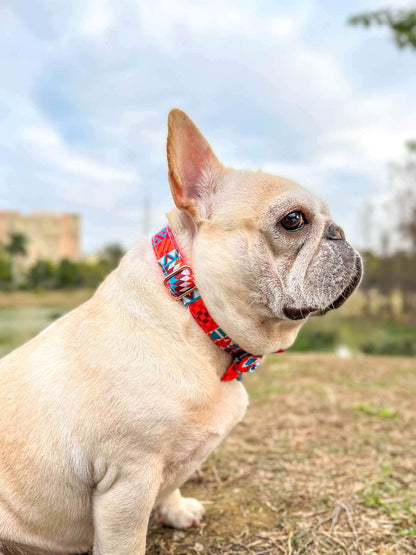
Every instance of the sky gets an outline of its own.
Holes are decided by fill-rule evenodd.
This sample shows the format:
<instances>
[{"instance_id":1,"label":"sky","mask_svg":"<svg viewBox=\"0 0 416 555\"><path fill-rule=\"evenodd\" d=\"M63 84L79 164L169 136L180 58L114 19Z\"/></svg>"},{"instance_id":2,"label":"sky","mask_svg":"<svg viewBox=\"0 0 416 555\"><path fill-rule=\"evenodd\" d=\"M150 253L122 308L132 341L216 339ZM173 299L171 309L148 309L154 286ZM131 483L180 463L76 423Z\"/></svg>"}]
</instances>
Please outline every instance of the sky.
<instances>
[{"instance_id":1,"label":"sky","mask_svg":"<svg viewBox=\"0 0 416 555\"><path fill-rule=\"evenodd\" d=\"M138 236L157 230L165 224L165 213L171 209L165 149L168 111L175 106L185 111L200 128L225 166L259 169L294 179L328 201L335 220L343 226L351 243L364 247L368 203L389 193L388 165L404 156L404 142L416 136L416 53L395 48L388 29L352 27L346 23L349 15L386 7L380 0L296 0L277 2L273 0L151 0L3 0L0 8L0 209L68 211L83 215L83 250L90 253L113 241L129 247ZM410 3L388 0L389 7L406 7Z\"/></svg>"}]
</instances>

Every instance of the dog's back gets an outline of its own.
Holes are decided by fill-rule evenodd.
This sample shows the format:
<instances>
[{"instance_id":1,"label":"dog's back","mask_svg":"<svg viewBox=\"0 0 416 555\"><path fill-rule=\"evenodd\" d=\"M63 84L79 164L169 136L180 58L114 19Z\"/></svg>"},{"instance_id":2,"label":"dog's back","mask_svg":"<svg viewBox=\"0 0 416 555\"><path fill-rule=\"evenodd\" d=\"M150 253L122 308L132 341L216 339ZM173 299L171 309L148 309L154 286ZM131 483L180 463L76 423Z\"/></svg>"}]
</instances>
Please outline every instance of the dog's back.
<instances>
[{"instance_id":1,"label":"dog's back","mask_svg":"<svg viewBox=\"0 0 416 555\"><path fill-rule=\"evenodd\" d=\"M208 407L220 386L217 374L207 372L207 354L202 352L199 359L192 361L192 348L183 347L183 337L175 338L178 324L189 315L166 296L156 302L161 287L150 243L147 239L137 243L89 301L54 323L29 342L0 360L0 542L18 551L18 543L40 546L46 550L81 553L93 544L92 496L100 487L103 492L117 477L118 470L131 460L140 469L150 467L160 458L173 476L190 456L206 430L206 416L195 417L195 407ZM161 330L160 323L164 319L166 328ZM218 349L208 344L216 355ZM191 337L200 333L189 331Z\"/></svg>"}]
</instances>

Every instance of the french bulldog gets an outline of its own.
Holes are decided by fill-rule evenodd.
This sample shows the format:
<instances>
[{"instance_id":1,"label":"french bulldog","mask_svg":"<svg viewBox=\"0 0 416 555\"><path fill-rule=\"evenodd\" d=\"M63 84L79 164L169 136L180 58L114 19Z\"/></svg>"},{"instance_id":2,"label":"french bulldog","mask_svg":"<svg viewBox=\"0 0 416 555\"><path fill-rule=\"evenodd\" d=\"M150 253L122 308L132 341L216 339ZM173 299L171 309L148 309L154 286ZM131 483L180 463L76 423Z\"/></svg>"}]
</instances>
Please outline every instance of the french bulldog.
<instances>
[{"instance_id":1,"label":"french bulldog","mask_svg":"<svg viewBox=\"0 0 416 555\"><path fill-rule=\"evenodd\" d=\"M107 277L90 300L57 321L0 361L0 552L7 554L81 553L92 548L94 555L136 555L145 553L147 525L153 509L164 524L181 529L200 524L205 509L197 499L183 497L178 489L243 417L249 400L240 380L221 381L233 355L219 348L195 321L189 310L169 293L149 238L142 238L126 254L118 268ZM357 252L346 242L343 230L332 221L326 203L292 181L257 171L235 170L222 166L202 134L184 112L174 109L169 113L167 147L169 184L176 207L167 216L170 229L185 261L192 269L198 291L211 317L242 350L259 356L290 347L307 318L340 306L358 285L363 266Z\"/></svg>"}]
</instances>

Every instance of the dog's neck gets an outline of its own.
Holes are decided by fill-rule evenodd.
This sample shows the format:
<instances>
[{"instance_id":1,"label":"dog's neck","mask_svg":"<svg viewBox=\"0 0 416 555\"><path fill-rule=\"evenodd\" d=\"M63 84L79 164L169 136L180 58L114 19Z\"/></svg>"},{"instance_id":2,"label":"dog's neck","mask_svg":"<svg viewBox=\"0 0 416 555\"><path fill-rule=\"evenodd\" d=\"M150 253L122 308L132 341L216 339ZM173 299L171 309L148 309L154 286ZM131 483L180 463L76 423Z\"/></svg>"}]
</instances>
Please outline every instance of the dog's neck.
<instances>
[{"instance_id":1,"label":"dog's neck","mask_svg":"<svg viewBox=\"0 0 416 555\"><path fill-rule=\"evenodd\" d=\"M175 208L171 212L167 213L168 222L176 241L180 248L180 249L188 263L192 266L192 249L193 235L192 231L194 225L187 214Z\"/></svg>"},{"instance_id":2,"label":"dog's neck","mask_svg":"<svg viewBox=\"0 0 416 555\"><path fill-rule=\"evenodd\" d=\"M243 373L253 372L262 361L262 356L249 354L230 338L211 316L196 286L192 269L184 260L184 253L168 225L152 237L152 244L157 261L165 277L164 284L170 294L176 301L180 301L189 310L197 324L220 349L232 354L232 362L222 376L220 381L228 381L242 378Z\"/></svg>"}]
</instances>

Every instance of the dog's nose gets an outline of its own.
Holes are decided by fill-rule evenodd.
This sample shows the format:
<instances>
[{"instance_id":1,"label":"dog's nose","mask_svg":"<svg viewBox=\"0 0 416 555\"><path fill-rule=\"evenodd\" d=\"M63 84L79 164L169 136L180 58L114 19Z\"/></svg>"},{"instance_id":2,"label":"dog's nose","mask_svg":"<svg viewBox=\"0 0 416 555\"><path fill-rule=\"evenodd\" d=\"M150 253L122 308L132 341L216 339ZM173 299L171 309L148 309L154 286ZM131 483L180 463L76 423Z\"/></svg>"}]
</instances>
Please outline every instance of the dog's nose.
<instances>
[{"instance_id":1,"label":"dog's nose","mask_svg":"<svg viewBox=\"0 0 416 555\"><path fill-rule=\"evenodd\" d=\"M342 228L333 223L330 223L327 227L326 229L325 236L327 239L334 240L345 240L345 236L344 232Z\"/></svg>"}]
</instances>

